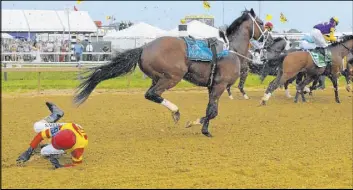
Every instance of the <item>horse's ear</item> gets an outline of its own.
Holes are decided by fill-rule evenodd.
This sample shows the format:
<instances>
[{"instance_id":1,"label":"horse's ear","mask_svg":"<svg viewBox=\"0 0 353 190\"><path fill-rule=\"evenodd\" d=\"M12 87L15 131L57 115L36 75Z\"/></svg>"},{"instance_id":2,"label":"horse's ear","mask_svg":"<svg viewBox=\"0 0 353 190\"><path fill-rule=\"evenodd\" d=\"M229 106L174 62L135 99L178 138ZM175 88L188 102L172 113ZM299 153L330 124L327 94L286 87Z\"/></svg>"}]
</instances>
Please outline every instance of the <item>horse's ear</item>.
<instances>
[{"instance_id":1,"label":"horse's ear","mask_svg":"<svg viewBox=\"0 0 353 190\"><path fill-rule=\"evenodd\" d=\"M256 15L253 9L254 8L251 8L250 13L253 17L256 17Z\"/></svg>"}]
</instances>

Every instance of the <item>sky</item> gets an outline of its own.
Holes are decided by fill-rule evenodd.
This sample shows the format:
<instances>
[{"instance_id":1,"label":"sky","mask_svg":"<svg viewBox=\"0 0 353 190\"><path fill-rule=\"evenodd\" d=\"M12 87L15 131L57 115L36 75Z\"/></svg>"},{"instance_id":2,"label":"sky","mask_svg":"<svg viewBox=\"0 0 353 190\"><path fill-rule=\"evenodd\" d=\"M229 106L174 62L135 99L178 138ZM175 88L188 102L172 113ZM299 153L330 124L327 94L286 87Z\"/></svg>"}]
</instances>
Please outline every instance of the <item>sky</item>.
<instances>
[{"instance_id":1,"label":"sky","mask_svg":"<svg viewBox=\"0 0 353 190\"><path fill-rule=\"evenodd\" d=\"M117 21L121 21L144 22L165 30L170 30L176 27L184 16L189 15L207 14L215 16L215 27L230 23L240 16L242 10L253 8L263 21L268 13L273 16L272 22L274 25L274 30L279 31L288 30L293 28L303 32L309 32L313 26L320 22L325 22L334 16L338 16L340 23L336 28L338 32L347 32L352 31L353 23L353 2L349 1L254 1L209 1L212 8L208 11L203 8L202 1L83 1L79 4L75 1L1 1L2 9L50 10L62 10L66 8L73 10L74 5L81 11L87 11L93 20L101 20L105 26L109 22L105 20L106 16L113 15ZM281 23L279 19L281 11L287 17L288 23Z\"/></svg>"}]
</instances>

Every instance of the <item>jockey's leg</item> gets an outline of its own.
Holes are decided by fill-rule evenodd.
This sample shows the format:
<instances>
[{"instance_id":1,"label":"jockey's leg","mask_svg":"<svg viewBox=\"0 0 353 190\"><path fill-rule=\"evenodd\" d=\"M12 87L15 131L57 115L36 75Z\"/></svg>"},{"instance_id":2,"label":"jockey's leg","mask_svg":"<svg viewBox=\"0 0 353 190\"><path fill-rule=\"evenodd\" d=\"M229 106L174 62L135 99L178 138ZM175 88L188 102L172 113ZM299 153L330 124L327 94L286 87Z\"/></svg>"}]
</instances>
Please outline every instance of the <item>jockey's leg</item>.
<instances>
[{"instance_id":1,"label":"jockey's leg","mask_svg":"<svg viewBox=\"0 0 353 190\"><path fill-rule=\"evenodd\" d=\"M54 123L58 121L58 120L64 116L64 112L54 104L50 102L46 102L46 104L48 108L51 112L51 114L43 119L34 123L34 131L37 133L41 132L41 131L49 128L54 126L55 125Z\"/></svg>"},{"instance_id":2,"label":"jockey's leg","mask_svg":"<svg viewBox=\"0 0 353 190\"><path fill-rule=\"evenodd\" d=\"M41 149L41 155L44 156L57 155L61 155L65 153L65 151L64 150L60 150L56 149L51 145L53 144L50 144L46 146Z\"/></svg>"}]
</instances>

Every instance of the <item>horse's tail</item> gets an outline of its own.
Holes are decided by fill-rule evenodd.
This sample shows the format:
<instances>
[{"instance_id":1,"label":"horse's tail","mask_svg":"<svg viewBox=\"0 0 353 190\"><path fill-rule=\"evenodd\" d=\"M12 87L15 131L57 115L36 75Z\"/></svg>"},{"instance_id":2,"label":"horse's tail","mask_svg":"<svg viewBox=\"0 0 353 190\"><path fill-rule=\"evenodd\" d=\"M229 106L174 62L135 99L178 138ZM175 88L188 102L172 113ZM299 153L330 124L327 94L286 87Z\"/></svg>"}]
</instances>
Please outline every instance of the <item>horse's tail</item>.
<instances>
[{"instance_id":1,"label":"horse's tail","mask_svg":"<svg viewBox=\"0 0 353 190\"><path fill-rule=\"evenodd\" d=\"M143 48L136 48L124 52L119 54L112 58L112 62L96 67L90 68L86 73L90 72L90 75L83 77L84 81L78 86L74 99L74 103L78 106L84 102L99 83L105 80L125 75L132 72L136 68L137 64L140 60L142 54Z\"/></svg>"},{"instance_id":2,"label":"horse's tail","mask_svg":"<svg viewBox=\"0 0 353 190\"><path fill-rule=\"evenodd\" d=\"M285 58L285 57L289 54L286 53L282 54L278 56L277 57L267 61L264 66L263 70L260 77L261 82L261 84L270 72L271 68L278 68L276 67L282 68L282 65Z\"/></svg>"}]
</instances>

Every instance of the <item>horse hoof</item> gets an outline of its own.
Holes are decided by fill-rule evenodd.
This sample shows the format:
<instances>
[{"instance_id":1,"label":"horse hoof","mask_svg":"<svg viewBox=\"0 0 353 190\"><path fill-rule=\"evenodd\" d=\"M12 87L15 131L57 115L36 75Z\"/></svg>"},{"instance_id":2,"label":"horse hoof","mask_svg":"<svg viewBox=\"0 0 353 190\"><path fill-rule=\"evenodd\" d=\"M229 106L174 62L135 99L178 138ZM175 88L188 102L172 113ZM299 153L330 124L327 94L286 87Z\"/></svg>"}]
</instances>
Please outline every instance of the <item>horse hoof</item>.
<instances>
[{"instance_id":1,"label":"horse hoof","mask_svg":"<svg viewBox=\"0 0 353 190\"><path fill-rule=\"evenodd\" d=\"M191 127L193 122L189 121L188 121L185 126L185 128L190 128Z\"/></svg>"},{"instance_id":2,"label":"horse hoof","mask_svg":"<svg viewBox=\"0 0 353 190\"><path fill-rule=\"evenodd\" d=\"M250 99L245 93L243 96L245 100L249 100Z\"/></svg>"},{"instance_id":3,"label":"horse hoof","mask_svg":"<svg viewBox=\"0 0 353 190\"><path fill-rule=\"evenodd\" d=\"M213 137L208 131L207 132L203 132L201 133L207 137Z\"/></svg>"},{"instance_id":4,"label":"horse hoof","mask_svg":"<svg viewBox=\"0 0 353 190\"><path fill-rule=\"evenodd\" d=\"M266 105L266 101L263 100L260 102L260 106L265 106Z\"/></svg>"},{"instance_id":5,"label":"horse hoof","mask_svg":"<svg viewBox=\"0 0 353 190\"><path fill-rule=\"evenodd\" d=\"M234 99L232 95L229 96L229 97L232 101Z\"/></svg>"},{"instance_id":6,"label":"horse hoof","mask_svg":"<svg viewBox=\"0 0 353 190\"><path fill-rule=\"evenodd\" d=\"M177 124L180 119L180 114L179 110L176 112L172 112L172 116L174 120L175 124L176 122Z\"/></svg>"},{"instance_id":7,"label":"horse hoof","mask_svg":"<svg viewBox=\"0 0 353 190\"><path fill-rule=\"evenodd\" d=\"M352 91L351 90L351 86L347 85L349 86L346 86L347 93L348 92Z\"/></svg>"},{"instance_id":8,"label":"horse hoof","mask_svg":"<svg viewBox=\"0 0 353 190\"><path fill-rule=\"evenodd\" d=\"M340 100L336 100L336 103L341 103Z\"/></svg>"}]
</instances>

